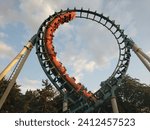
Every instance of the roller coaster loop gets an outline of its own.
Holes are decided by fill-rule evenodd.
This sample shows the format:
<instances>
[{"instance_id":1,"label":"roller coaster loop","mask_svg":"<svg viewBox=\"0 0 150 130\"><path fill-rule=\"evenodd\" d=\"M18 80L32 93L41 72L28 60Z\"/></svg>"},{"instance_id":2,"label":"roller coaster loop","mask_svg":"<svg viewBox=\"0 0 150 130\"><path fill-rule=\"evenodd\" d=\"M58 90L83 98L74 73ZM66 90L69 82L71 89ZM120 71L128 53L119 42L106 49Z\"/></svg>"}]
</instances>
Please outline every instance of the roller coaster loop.
<instances>
[{"instance_id":1,"label":"roller coaster loop","mask_svg":"<svg viewBox=\"0 0 150 130\"><path fill-rule=\"evenodd\" d=\"M57 89L64 98L63 109L64 112L98 112L102 104L107 100L111 98L113 111L118 112L117 104L115 98L115 92L116 88L120 86L123 78L127 71L129 64L131 55L130 50L132 49L143 63L150 72L150 57L145 54L133 41L124 34L124 30L120 29L120 25L117 25L114 20L110 20L110 18L98 13L89 10L79 9L74 8L74 9L61 10L60 12L56 12L52 15L47 18L41 25L36 35L31 39L27 45L26 49L24 48L23 52L19 52L24 56L26 52L30 46L30 51L35 44L36 48L36 53L38 57L40 63L45 73L51 82ZM71 77L67 72L67 70L63 64L58 60L57 55L53 42L54 33L59 26L66 23L73 21L75 19L85 19L90 20L99 24L107 29L115 38L118 45L119 51L119 57L117 65L110 77L105 81L101 82L101 87L94 93L86 89L83 84L77 83L75 77ZM11 62L7 68L0 74L0 80L2 79L14 64L14 59L12 63ZM10 91L13 83L11 83L10 88L7 92L7 96ZM0 109L3 103L2 104L0 100ZM4 97L3 102L6 101ZM14 80L15 82L17 76ZM12 78L13 79L13 75Z\"/></svg>"}]
</instances>

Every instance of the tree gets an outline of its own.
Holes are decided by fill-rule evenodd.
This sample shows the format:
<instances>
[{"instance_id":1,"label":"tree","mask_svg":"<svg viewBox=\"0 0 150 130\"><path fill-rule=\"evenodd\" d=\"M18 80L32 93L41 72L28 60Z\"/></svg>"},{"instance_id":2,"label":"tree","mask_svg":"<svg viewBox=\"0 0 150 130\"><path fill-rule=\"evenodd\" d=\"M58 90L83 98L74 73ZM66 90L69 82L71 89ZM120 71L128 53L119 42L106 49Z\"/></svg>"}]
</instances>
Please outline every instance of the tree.
<instances>
[{"instance_id":1,"label":"tree","mask_svg":"<svg viewBox=\"0 0 150 130\"><path fill-rule=\"evenodd\" d=\"M61 97L58 92L48 81L49 80L42 80L42 86L45 88L34 90L35 91L29 90L27 90L25 94L22 94L20 89L20 85L18 85L15 83L12 89L3 106L0 112L5 112L3 113L9 112L7 113L14 112L12 113L16 112L18 113L19 112L31 113L42 112L61 112L60 108L58 108L58 101L60 104L60 97ZM1 98L5 90L8 85L9 81L5 79L3 79L0 83L0 98Z\"/></svg>"},{"instance_id":2,"label":"tree","mask_svg":"<svg viewBox=\"0 0 150 130\"><path fill-rule=\"evenodd\" d=\"M127 75L123 80L121 87L118 88L116 92L118 102L122 107L123 109L124 107L124 112L150 112L150 85L148 85L140 83L138 79L134 79Z\"/></svg>"},{"instance_id":3,"label":"tree","mask_svg":"<svg viewBox=\"0 0 150 130\"><path fill-rule=\"evenodd\" d=\"M42 80L42 86L45 88L34 90L36 91L26 91L26 92L24 96L24 103L23 108L24 112L37 113L35 112L41 113L48 112L52 113L53 112L59 112L60 110L58 106L59 106L58 103L59 98L60 100L59 96L60 98L58 91L47 81L49 80Z\"/></svg>"},{"instance_id":4,"label":"tree","mask_svg":"<svg viewBox=\"0 0 150 130\"><path fill-rule=\"evenodd\" d=\"M131 78L130 76L126 75L124 78L120 87L118 87L115 93L117 99L118 109L119 107L119 112L124 113L137 113L146 112L150 112L150 85L148 85L140 83L138 79ZM113 112L112 109L111 100L110 98L106 101L105 101L100 110L100 112L104 113L105 112L109 113L108 112L112 113Z\"/></svg>"},{"instance_id":5,"label":"tree","mask_svg":"<svg viewBox=\"0 0 150 130\"><path fill-rule=\"evenodd\" d=\"M11 91L2 107L2 110L1 108L0 112L22 112L22 103L23 105L22 98L22 94L20 89L20 85L18 85L15 83ZM1 98L5 90L8 85L9 81L5 79L3 79L0 83L0 98Z\"/></svg>"},{"instance_id":6,"label":"tree","mask_svg":"<svg viewBox=\"0 0 150 130\"><path fill-rule=\"evenodd\" d=\"M42 84L43 88L32 91L33 90L27 90L25 94L22 94L20 89L20 85L15 84L13 87L0 112L18 112L35 113L39 113L50 112L48 113L57 112L62 112L63 101L63 97L59 93L52 85L48 80L42 80ZM127 75L123 80L121 86L117 89L115 93L117 98L118 108L119 106L119 112L129 113L132 112L132 113L139 112L150 112L150 85L148 85L140 83L138 79L134 79ZM112 108L111 103L109 98L107 101L106 100L100 110L94 112L112 112ZM0 82L0 97L2 96L9 82L8 80L4 79Z\"/></svg>"}]
</instances>

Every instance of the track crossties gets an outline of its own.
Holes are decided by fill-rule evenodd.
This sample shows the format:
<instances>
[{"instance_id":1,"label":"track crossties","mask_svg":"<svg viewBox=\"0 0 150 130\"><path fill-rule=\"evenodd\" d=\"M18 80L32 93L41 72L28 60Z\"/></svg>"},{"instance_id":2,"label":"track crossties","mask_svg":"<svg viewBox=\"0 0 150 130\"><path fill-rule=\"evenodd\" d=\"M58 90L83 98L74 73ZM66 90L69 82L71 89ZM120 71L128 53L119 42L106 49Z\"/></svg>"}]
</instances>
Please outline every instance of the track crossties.
<instances>
[{"instance_id":1,"label":"track crossties","mask_svg":"<svg viewBox=\"0 0 150 130\"><path fill-rule=\"evenodd\" d=\"M101 104L96 102L101 102L106 99L102 97L109 92L113 86L117 84L123 77L127 70L129 64L130 58L130 47L126 39L127 37L124 33L124 31L120 29L120 26L115 24L115 21L110 20L109 17L106 17L102 14L98 14L95 10L95 12L88 10L81 9L72 9L62 10L59 12L57 12L50 16L43 22L38 31L37 35L36 52L42 67L49 79L62 95L67 95L67 99L71 102L70 103L69 109L73 112L84 112L88 110L90 108L96 106L100 105ZM65 67L57 58L57 53L55 52L55 48L53 44L53 41L54 33L59 26L67 22L69 22L77 18L91 20L94 22L96 22L105 27L113 34L117 42L119 49L119 56L118 63L114 71L110 77L107 80L111 87L106 87L99 90L95 93L94 94L86 89L81 83L77 83L75 79L75 77L70 77Z\"/></svg>"}]
</instances>

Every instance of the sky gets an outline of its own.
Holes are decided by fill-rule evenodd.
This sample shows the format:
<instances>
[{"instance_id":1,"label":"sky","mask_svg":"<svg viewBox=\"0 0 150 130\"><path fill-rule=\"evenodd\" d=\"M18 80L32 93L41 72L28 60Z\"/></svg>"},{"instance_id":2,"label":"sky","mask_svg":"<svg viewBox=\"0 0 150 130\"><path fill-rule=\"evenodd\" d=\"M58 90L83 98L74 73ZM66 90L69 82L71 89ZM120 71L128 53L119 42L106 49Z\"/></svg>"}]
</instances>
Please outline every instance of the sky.
<instances>
[{"instance_id":1,"label":"sky","mask_svg":"<svg viewBox=\"0 0 150 130\"><path fill-rule=\"evenodd\" d=\"M149 9L150 1L148 0L91 0L37 0L0 0L0 73L6 66L19 52L30 38L37 33L39 27L45 19L51 15L55 12L69 8L81 8L88 9L102 13L106 16L109 16L111 20L115 20L117 24L120 24L122 29L124 29L126 34L133 39L136 44L146 53L150 56L150 7ZM55 32L54 43L58 58L66 67L68 73L72 76L76 77L77 81L83 83L89 90L96 91L100 86L100 82L106 80L112 73L117 63L118 59L118 47L116 42L114 38L110 32L103 27L93 22L87 20L81 19L76 19L68 23L63 25ZM28 89L42 88L41 81L47 78L42 69L40 65L37 57L35 53L35 47L31 53L24 66L16 82L21 85L22 92L24 92ZM129 67L127 73L134 78L139 79L141 83L150 84L150 74L148 71L133 52L131 52L131 59Z\"/></svg>"}]
</instances>

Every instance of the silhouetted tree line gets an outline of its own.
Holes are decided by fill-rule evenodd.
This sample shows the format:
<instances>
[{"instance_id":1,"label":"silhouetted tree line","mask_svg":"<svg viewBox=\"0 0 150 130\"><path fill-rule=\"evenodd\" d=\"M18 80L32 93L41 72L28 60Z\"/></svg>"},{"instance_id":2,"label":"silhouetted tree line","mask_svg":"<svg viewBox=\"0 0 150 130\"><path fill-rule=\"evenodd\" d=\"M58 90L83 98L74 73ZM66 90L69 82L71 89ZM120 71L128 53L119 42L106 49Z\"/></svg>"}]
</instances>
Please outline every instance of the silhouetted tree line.
<instances>
[{"instance_id":1,"label":"silhouetted tree line","mask_svg":"<svg viewBox=\"0 0 150 130\"><path fill-rule=\"evenodd\" d=\"M117 99L118 109L119 107L119 112L126 113L141 113L145 112L150 113L150 85L143 84L137 79L131 78L131 77L127 75L123 80L123 81L120 87L116 90L115 94ZM112 112L112 109L110 99L108 99L103 105L100 111L101 112Z\"/></svg>"},{"instance_id":2,"label":"silhouetted tree line","mask_svg":"<svg viewBox=\"0 0 150 130\"><path fill-rule=\"evenodd\" d=\"M32 90L28 90L23 94L22 94L20 89L20 85L15 84L12 89L9 95L0 112L7 113L5 112L12 113L18 112L27 113L49 113L47 112L54 113L58 113L62 112L63 97L59 94L59 92L47 81L49 80L42 80L42 84L43 88L42 89ZM150 85L148 85L140 83L138 79L134 79L129 76L126 76L123 81L120 87L117 89L116 94L119 111L119 112L128 113L150 112ZM111 103L109 98L103 105L99 111L100 112L112 112ZM0 82L0 97L1 97L5 89L8 84L8 80L4 79Z\"/></svg>"},{"instance_id":3,"label":"silhouetted tree line","mask_svg":"<svg viewBox=\"0 0 150 130\"><path fill-rule=\"evenodd\" d=\"M47 81L49 80L42 80L42 84L43 88L42 89L32 90L27 90L24 95L21 92L20 85L15 84L12 89L9 95L0 112L4 112L15 113L15 112L22 113L36 113L57 112L62 112L62 105L63 99L59 94L59 92ZM8 84L8 82L6 79L2 79L4 80L0 82L0 97L1 97L5 89Z\"/></svg>"}]
</instances>

